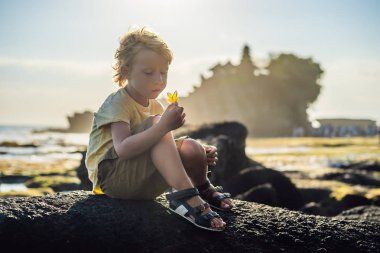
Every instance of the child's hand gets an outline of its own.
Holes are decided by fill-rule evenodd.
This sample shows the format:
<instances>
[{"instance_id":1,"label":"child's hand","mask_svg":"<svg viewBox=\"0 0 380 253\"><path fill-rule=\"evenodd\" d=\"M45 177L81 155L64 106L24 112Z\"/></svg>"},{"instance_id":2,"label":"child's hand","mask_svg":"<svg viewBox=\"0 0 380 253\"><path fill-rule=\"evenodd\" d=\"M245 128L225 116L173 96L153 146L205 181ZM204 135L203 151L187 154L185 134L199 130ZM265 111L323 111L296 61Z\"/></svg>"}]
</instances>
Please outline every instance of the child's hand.
<instances>
[{"instance_id":1,"label":"child's hand","mask_svg":"<svg viewBox=\"0 0 380 253\"><path fill-rule=\"evenodd\" d=\"M218 157L217 148L214 146L208 145L204 145L205 150L206 152L208 165L211 166L215 166L218 160L217 155Z\"/></svg>"},{"instance_id":2,"label":"child's hand","mask_svg":"<svg viewBox=\"0 0 380 253\"><path fill-rule=\"evenodd\" d=\"M183 112L184 108L179 106L177 102L170 104L162 115L160 120L158 124L161 124L167 133L168 132L174 130L181 127L185 122L185 118L186 114L184 113Z\"/></svg>"}]
</instances>

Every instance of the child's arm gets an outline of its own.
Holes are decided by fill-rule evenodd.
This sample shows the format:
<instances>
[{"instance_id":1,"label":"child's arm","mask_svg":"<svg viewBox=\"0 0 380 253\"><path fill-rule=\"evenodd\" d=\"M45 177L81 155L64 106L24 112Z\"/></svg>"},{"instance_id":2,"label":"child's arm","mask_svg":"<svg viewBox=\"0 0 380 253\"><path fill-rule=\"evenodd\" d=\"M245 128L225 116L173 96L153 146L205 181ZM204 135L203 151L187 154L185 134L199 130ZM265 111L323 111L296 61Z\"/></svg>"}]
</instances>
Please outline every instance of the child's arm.
<instances>
[{"instance_id":1,"label":"child's arm","mask_svg":"<svg viewBox=\"0 0 380 253\"><path fill-rule=\"evenodd\" d=\"M185 113L183 113L183 107L179 107L176 103L168 106L168 107L161 117L160 121L144 131L131 136L130 125L124 122L117 122L111 123L111 129L113 142L115 150L119 157L126 160L134 157L142 153L147 150L159 141L164 135L170 131L178 128L182 126L184 122Z\"/></svg>"}]
</instances>

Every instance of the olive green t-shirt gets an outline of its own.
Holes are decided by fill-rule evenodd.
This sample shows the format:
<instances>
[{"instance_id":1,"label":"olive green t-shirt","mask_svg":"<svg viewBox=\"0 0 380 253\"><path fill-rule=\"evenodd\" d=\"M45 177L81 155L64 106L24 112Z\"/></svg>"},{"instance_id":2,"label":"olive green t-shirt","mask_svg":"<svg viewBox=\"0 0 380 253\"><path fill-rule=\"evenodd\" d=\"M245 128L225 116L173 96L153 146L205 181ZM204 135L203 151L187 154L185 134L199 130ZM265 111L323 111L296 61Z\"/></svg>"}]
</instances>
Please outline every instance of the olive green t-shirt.
<instances>
[{"instance_id":1,"label":"olive green t-shirt","mask_svg":"<svg viewBox=\"0 0 380 253\"><path fill-rule=\"evenodd\" d=\"M124 87L109 95L98 110L94 115L92 125L92 129L90 133L89 143L86 155L85 162L88 172L88 176L93 185L92 191L96 194L101 194L103 193L97 184L98 164L102 161L105 154L113 145L110 123L121 121L128 123L130 125L130 129L133 129L144 121L147 117L154 115L161 114L164 112L164 108L160 102L154 99L149 99L149 105L146 107L136 102L126 91Z\"/></svg>"}]
</instances>

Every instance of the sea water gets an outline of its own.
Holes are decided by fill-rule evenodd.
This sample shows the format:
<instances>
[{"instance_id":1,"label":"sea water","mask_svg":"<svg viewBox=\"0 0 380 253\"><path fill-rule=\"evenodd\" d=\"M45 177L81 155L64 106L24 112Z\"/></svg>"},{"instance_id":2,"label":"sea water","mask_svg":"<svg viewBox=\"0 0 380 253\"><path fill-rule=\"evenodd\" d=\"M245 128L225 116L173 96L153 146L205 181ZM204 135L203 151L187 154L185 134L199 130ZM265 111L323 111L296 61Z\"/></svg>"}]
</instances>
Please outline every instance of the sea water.
<instances>
[{"instance_id":1,"label":"sea water","mask_svg":"<svg viewBox=\"0 0 380 253\"><path fill-rule=\"evenodd\" d=\"M89 133L66 133L46 131L47 132L34 132L49 128L47 127L43 127L15 125L0 125L0 161L24 161L30 163L43 163L52 162L56 160L82 160L82 155L78 152L86 150L89 139ZM1 180L2 174L0 170L0 192L17 191L23 191L28 189L23 182L5 182ZM15 143L15 145L9 145L9 143Z\"/></svg>"},{"instance_id":2,"label":"sea water","mask_svg":"<svg viewBox=\"0 0 380 253\"><path fill-rule=\"evenodd\" d=\"M57 159L81 159L81 155L77 152L85 150L89 140L89 133L72 133L50 132L33 132L36 130L46 129L48 127L20 126L10 126L0 125L0 160L10 160L14 159L34 162L32 161L38 162L51 161ZM2 145L6 142L15 142L17 145L10 147L6 145Z\"/></svg>"}]
</instances>

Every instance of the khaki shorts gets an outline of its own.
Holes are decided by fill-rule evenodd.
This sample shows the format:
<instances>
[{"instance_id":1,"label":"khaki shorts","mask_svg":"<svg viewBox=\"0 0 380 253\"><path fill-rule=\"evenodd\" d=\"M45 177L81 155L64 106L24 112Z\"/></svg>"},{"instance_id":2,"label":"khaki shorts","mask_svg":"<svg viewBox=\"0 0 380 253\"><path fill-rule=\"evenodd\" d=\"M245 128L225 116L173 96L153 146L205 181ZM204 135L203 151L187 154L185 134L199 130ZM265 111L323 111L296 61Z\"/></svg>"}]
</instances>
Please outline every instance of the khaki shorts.
<instances>
[{"instance_id":1,"label":"khaki shorts","mask_svg":"<svg viewBox=\"0 0 380 253\"><path fill-rule=\"evenodd\" d=\"M129 160L123 160L119 158L113 146L106 152L103 160L98 164L98 183L104 194L112 198L129 199L153 199L166 191L170 189L170 185L166 182L153 163L150 154L150 149L147 151ZM143 131L152 126L153 115L144 120L141 124L131 131L132 135ZM189 136L183 136L174 140L177 148L179 150L183 142Z\"/></svg>"}]
</instances>

